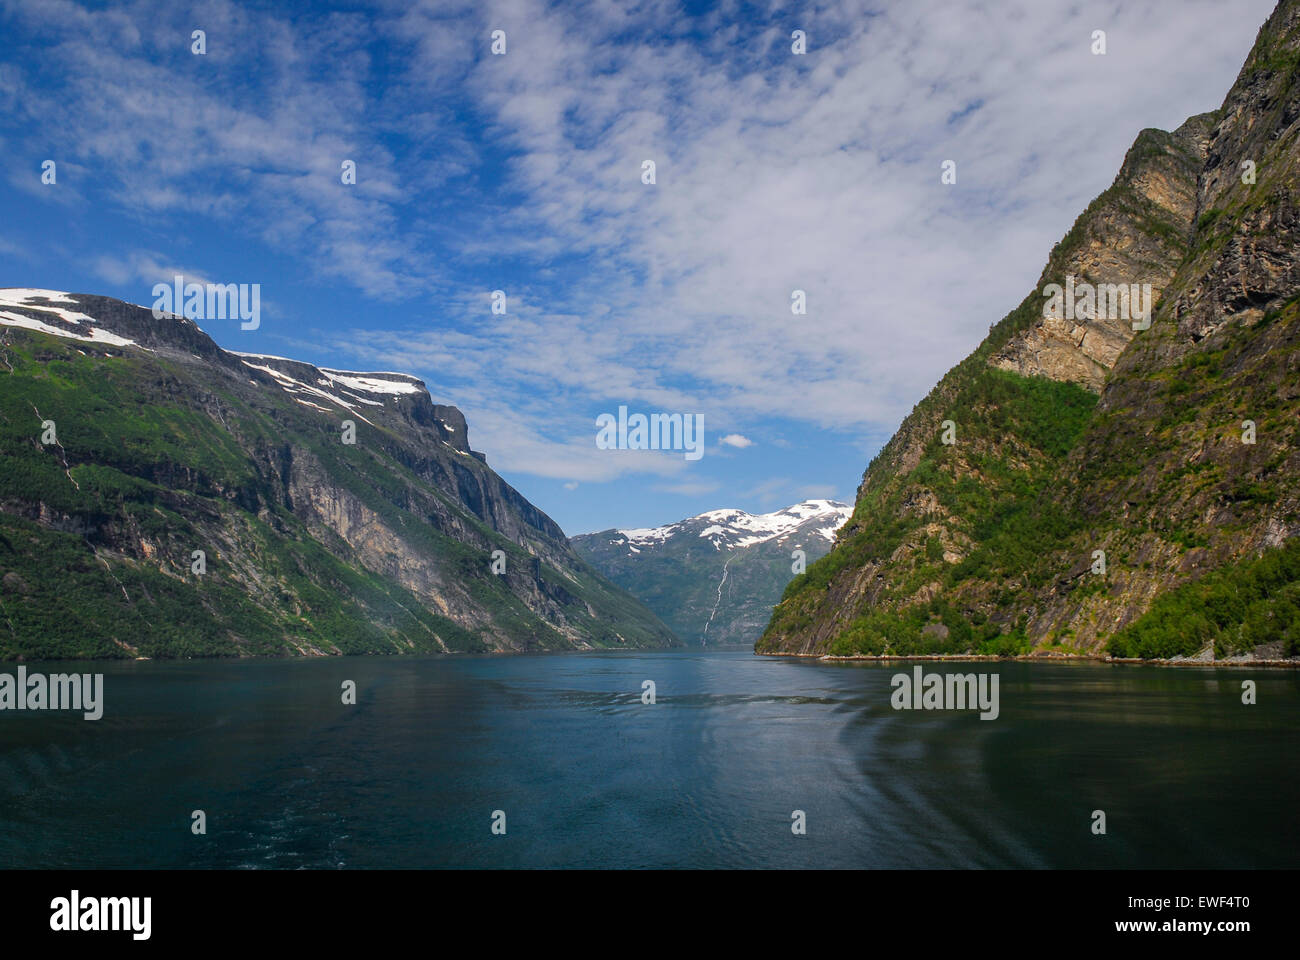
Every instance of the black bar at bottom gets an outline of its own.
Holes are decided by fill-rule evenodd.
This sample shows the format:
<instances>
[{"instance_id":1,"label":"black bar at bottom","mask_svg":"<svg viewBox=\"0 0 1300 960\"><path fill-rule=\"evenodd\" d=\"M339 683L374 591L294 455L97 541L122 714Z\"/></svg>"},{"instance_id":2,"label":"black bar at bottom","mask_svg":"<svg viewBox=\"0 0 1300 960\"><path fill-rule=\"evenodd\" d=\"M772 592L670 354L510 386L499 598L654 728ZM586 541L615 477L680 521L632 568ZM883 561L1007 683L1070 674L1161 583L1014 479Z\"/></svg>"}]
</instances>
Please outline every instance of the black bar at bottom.
<instances>
[{"instance_id":1,"label":"black bar at bottom","mask_svg":"<svg viewBox=\"0 0 1300 960\"><path fill-rule=\"evenodd\" d=\"M1181 950L1195 941L1224 948L1284 940L1294 911L1286 894L1294 877L1271 871L1059 871L681 872L203 871L10 871L0 874L4 942L81 947L115 944L120 948L287 945L336 949L351 943L373 947L391 938L423 937L451 948L448 938L497 947L512 940L615 950L691 949L694 934L734 947L747 942L771 948L771 936L807 938L814 951L827 935L860 941L864 950L894 943L928 947L1051 942L1166 944ZM117 925L117 930L70 929Z\"/></svg>"}]
</instances>

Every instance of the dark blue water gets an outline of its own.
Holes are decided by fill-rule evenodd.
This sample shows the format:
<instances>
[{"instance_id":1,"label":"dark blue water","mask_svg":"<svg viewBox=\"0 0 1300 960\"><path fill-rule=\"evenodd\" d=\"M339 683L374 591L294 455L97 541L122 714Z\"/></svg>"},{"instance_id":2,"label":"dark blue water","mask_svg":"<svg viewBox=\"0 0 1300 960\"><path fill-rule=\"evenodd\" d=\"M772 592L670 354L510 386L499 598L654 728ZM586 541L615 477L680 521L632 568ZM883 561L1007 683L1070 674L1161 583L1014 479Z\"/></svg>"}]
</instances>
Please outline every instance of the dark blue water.
<instances>
[{"instance_id":1,"label":"dark blue water","mask_svg":"<svg viewBox=\"0 0 1300 960\"><path fill-rule=\"evenodd\" d=\"M106 672L105 718L91 722L66 714L0 712L0 867L833 867L1299 867L1300 679L1295 671L1003 663L926 668L1000 674L1000 717L982 722L974 712L893 711L889 678L911 667L757 658L745 650L505 657L27 665L32 670ZM1258 681L1258 705L1242 706L1239 687L1245 677ZM358 705L339 702L344 679L358 683ZM207 812L207 836L192 835L190 813ZM791 812L806 811L807 835L791 833ZM1107 835L1090 832L1094 809L1106 811ZM492 811L506 812L506 835L491 834ZM645 679L658 685L655 705L640 702Z\"/></svg>"}]
</instances>

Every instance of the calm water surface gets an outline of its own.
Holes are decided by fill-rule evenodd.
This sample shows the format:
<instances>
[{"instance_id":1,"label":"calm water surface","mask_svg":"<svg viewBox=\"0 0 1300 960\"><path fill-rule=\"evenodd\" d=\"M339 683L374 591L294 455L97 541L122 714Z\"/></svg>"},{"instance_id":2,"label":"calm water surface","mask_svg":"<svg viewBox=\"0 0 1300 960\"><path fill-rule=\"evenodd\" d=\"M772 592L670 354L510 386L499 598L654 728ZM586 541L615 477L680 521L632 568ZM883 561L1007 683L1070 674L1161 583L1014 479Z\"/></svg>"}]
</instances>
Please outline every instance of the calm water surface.
<instances>
[{"instance_id":1,"label":"calm water surface","mask_svg":"<svg viewBox=\"0 0 1300 960\"><path fill-rule=\"evenodd\" d=\"M27 664L29 671L106 673L104 719L86 722L77 714L0 712L0 867L370 868L375 867L1299 867L1300 674L1287 670L988 663L925 667L942 672L998 672L1001 716L982 722L975 712L893 711L889 678L911 665L829 664L756 657L746 650L573 654L507 657ZM1241 705L1241 680L1258 683L1258 705ZM358 705L340 704L342 681L357 682ZM791 811L806 811L808 835L791 834ZM206 811L208 835L191 834L190 813ZM1089 831L1094 809L1107 812L1107 836ZM507 834L491 835L492 811L506 811ZM640 703L645 679L657 683L657 703Z\"/></svg>"}]
</instances>

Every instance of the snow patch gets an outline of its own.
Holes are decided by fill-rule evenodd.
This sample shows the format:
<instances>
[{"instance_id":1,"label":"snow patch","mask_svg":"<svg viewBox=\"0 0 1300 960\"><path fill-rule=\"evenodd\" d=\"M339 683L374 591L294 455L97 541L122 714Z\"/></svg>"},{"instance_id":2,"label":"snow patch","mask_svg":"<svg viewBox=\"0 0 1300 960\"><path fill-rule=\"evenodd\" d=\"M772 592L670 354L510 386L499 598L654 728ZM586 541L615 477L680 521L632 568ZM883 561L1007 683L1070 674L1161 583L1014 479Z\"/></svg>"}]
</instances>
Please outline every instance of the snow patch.
<instances>
[{"instance_id":1,"label":"snow patch","mask_svg":"<svg viewBox=\"0 0 1300 960\"><path fill-rule=\"evenodd\" d=\"M117 346L135 345L135 341L89 326L85 335L78 334L63 328L52 326L39 320L0 310L0 324L19 327L74 340L101 343ZM25 307L25 309L43 309L45 308ZM92 319L85 316L86 321Z\"/></svg>"},{"instance_id":2,"label":"snow patch","mask_svg":"<svg viewBox=\"0 0 1300 960\"><path fill-rule=\"evenodd\" d=\"M644 545L649 543L660 542L666 539L675 531L677 524L656 528L643 528L625 529L617 531L630 542Z\"/></svg>"},{"instance_id":3,"label":"snow patch","mask_svg":"<svg viewBox=\"0 0 1300 960\"><path fill-rule=\"evenodd\" d=\"M371 374L361 374L345 371L336 371L320 368L322 373L333 382L340 384L349 389L363 392L398 395L407 394L417 394L423 391L421 387L409 380L395 381ZM407 377L405 374L391 374L395 376Z\"/></svg>"},{"instance_id":4,"label":"snow patch","mask_svg":"<svg viewBox=\"0 0 1300 960\"><path fill-rule=\"evenodd\" d=\"M293 363L303 363L295 359L277 356L258 353L249 353L230 350L225 350L229 354L243 358L261 359L276 360Z\"/></svg>"},{"instance_id":5,"label":"snow patch","mask_svg":"<svg viewBox=\"0 0 1300 960\"><path fill-rule=\"evenodd\" d=\"M374 424L358 412L356 406L332 394L310 385L297 380L270 367L253 363L243 358L242 363L249 367L263 372L273 377L280 386L291 396L298 392L302 392L323 398L335 404L344 408L368 424Z\"/></svg>"},{"instance_id":6,"label":"snow patch","mask_svg":"<svg viewBox=\"0 0 1300 960\"><path fill-rule=\"evenodd\" d=\"M78 327L77 332L46 323L39 319L8 311L0 311L0 323L32 330L69 339L120 346L137 345L134 341L95 327L95 318L81 312L43 304L30 303L37 298L53 302L75 304L68 294L58 291L23 288L0 288L0 307L20 308L25 311L47 315Z\"/></svg>"},{"instance_id":7,"label":"snow patch","mask_svg":"<svg viewBox=\"0 0 1300 960\"><path fill-rule=\"evenodd\" d=\"M0 301L18 304L33 299L45 299L52 302L76 303L67 292L30 288L0 288Z\"/></svg>"}]
</instances>

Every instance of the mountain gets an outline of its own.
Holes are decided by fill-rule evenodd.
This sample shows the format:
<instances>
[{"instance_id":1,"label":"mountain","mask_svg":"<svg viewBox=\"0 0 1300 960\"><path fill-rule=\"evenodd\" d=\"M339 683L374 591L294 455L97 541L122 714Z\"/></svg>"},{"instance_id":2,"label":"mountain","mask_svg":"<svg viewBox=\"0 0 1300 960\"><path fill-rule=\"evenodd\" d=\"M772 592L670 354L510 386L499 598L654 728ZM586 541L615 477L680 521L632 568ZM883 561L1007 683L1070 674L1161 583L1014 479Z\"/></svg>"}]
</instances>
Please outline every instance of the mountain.
<instances>
[{"instance_id":1,"label":"mountain","mask_svg":"<svg viewBox=\"0 0 1300 960\"><path fill-rule=\"evenodd\" d=\"M715 510L668 525L649 529L611 530L573 537L573 548L604 575L642 601L688 643L750 643L761 632L792 573L792 552L801 548L808 563L829 551L836 529L849 518L853 508L831 500L809 500L772 513L753 515L734 509Z\"/></svg>"},{"instance_id":2,"label":"mountain","mask_svg":"<svg viewBox=\"0 0 1300 960\"><path fill-rule=\"evenodd\" d=\"M1173 133L1147 129L1138 136L1112 186L1091 203L1050 255L1035 290L919 403L865 471L852 516L828 555L790 583L755 649L765 653L846 654L1062 651L1136 657L1290 657L1300 653L1300 147L1300 0L1282 0L1264 27L1221 109L1189 120ZM1048 285L1066 286L1074 284L1151 284L1156 305L1149 329L1135 329L1131 319L1070 318Z\"/></svg>"},{"instance_id":3,"label":"mountain","mask_svg":"<svg viewBox=\"0 0 1300 960\"><path fill-rule=\"evenodd\" d=\"M456 407L434 403L421 380L402 374L332 370L293 360L225 351L191 321L105 297L7 288L0 291L0 651L5 658L146 656L363 654L673 645L671 632L642 605L599 575L576 555L559 527L492 471L469 445L466 420ZM492 553L504 553L504 572L492 572Z\"/></svg>"}]
</instances>

